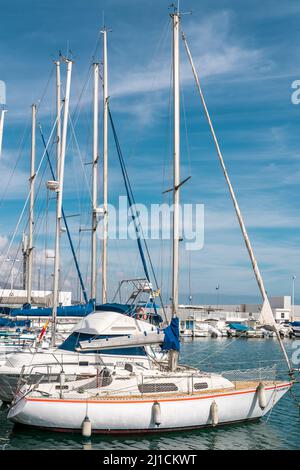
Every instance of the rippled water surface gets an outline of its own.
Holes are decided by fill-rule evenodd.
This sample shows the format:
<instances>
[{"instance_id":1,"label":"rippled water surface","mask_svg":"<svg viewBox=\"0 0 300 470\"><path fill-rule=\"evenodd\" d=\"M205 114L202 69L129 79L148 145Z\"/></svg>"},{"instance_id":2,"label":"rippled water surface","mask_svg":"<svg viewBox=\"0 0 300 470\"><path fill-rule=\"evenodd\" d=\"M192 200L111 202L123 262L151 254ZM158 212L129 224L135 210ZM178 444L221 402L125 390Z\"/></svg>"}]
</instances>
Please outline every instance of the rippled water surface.
<instances>
[{"instance_id":1,"label":"rippled water surface","mask_svg":"<svg viewBox=\"0 0 300 470\"><path fill-rule=\"evenodd\" d=\"M118 449L173 450L232 449L300 449L300 423L299 410L288 392L268 416L259 421L187 432L164 433L156 435L117 437L94 435L88 442L79 434L46 432L22 427L17 427L6 420L7 409L3 406L0 410L0 448L5 449L104 449L109 450ZM284 364L281 360L281 354L276 340L242 339L237 340L219 339L188 339L182 344L181 361L206 370L229 370L235 368L237 361L240 368L250 368L264 365L271 365L276 361L279 369L284 369ZM294 348L299 345L299 341L286 340L285 344L290 356L294 353ZM293 389L300 401L300 387L298 383Z\"/></svg>"}]
</instances>

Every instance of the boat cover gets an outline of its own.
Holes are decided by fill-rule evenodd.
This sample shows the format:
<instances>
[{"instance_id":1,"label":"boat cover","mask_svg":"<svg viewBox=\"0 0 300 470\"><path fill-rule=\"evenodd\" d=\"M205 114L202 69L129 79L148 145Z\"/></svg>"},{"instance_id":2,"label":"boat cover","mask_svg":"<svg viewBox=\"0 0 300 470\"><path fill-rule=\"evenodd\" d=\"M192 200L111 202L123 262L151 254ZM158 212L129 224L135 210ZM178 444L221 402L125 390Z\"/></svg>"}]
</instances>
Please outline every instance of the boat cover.
<instances>
[{"instance_id":1,"label":"boat cover","mask_svg":"<svg viewBox=\"0 0 300 470\"><path fill-rule=\"evenodd\" d=\"M229 326L230 329L234 329L238 331L246 331L251 330L251 328L245 325L237 323L230 323Z\"/></svg>"},{"instance_id":2,"label":"boat cover","mask_svg":"<svg viewBox=\"0 0 300 470\"><path fill-rule=\"evenodd\" d=\"M160 348L164 351L175 350L179 351L180 350L179 329L179 319L174 317L171 321L170 325L166 328L164 330L165 335L163 344Z\"/></svg>"},{"instance_id":3,"label":"boat cover","mask_svg":"<svg viewBox=\"0 0 300 470\"><path fill-rule=\"evenodd\" d=\"M94 303L95 302L91 301L85 304L66 306L61 306L57 308L57 317L84 317L90 313L94 312ZM52 307L41 307L39 308L29 308L15 309L11 311L10 316L14 317L19 316L42 317L48 317L52 315Z\"/></svg>"}]
</instances>

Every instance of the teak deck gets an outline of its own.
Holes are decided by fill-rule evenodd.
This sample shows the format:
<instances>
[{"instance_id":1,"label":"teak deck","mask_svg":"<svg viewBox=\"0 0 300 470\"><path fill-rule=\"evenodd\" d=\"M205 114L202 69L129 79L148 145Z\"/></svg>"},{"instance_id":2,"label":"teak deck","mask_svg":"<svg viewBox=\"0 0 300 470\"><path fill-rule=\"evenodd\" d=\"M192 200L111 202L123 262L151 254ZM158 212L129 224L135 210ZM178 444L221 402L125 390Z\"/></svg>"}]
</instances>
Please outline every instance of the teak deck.
<instances>
[{"instance_id":1,"label":"teak deck","mask_svg":"<svg viewBox=\"0 0 300 470\"><path fill-rule=\"evenodd\" d=\"M206 395L212 396L211 395L231 393L238 391L240 392L250 390L255 390L261 382L267 387L274 387L285 384L285 382L281 381L262 381L256 380L254 381L235 381L233 387L216 389L207 389L199 391L195 391L188 393L179 392L175 393L161 393L163 392L158 393L135 395L125 395L127 396L109 394L105 395L91 396L87 399L90 401L107 401L105 400L114 401L124 401L139 400L143 401L152 400L168 400L174 398L188 398L195 397Z\"/></svg>"}]
</instances>

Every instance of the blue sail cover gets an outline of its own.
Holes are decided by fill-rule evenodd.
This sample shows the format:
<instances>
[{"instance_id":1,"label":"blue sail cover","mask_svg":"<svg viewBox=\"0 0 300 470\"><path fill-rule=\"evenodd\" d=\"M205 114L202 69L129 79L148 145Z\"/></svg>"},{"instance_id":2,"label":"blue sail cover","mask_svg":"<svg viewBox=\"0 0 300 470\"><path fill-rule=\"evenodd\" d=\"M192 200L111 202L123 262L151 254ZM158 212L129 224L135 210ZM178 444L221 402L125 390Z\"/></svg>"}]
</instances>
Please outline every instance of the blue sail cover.
<instances>
[{"instance_id":1,"label":"blue sail cover","mask_svg":"<svg viewBox=\"0 0 300 470\"><path fill-rule=\"evenodd\" d=\"M180 350L179 329L179 319L174 317L171 321L170 325L166 328L164 329L164 333L165 335L163 344L160 348L164 351L175 350L179 351Z\"/></svg>"},{"instance_id":2,"label":"blue sail cover","mask_svg":"<svg viewBox=\"0 0 300 470\"><path fill-rule=\"evenodd\" d=\"M79 305L63 306L57 308L57 317L84 317L94 311L94 301L89 301L88 303ZM40 308L32 308L14 309L9 315L13 317L18 316L43 317L48 317L52 315L52 307L48 308L42 307Z\"/></svg>"},{"instance_id":3,"label":"blue sail cover","mask_svg":"<svg viewBox=\"0 0 300 470\"><path fill-rule=\"evenodd\" d=\"M238 331L242 331L241 332L250 330L251 328L245 325L244 325L237 323L230 323L229 326L230 329L234 329Z\"/></svg>"},{"instance_id":4,"label":"blue sail cover","mask_svg":"<svg viewBox=\"0 0 300 470\"><path fill-rule=\"evenodd\" d=\"M8 307L0 307L0 314L7 315L9 315L13 309L14 308Z\"/></svg>"}]
</instances>

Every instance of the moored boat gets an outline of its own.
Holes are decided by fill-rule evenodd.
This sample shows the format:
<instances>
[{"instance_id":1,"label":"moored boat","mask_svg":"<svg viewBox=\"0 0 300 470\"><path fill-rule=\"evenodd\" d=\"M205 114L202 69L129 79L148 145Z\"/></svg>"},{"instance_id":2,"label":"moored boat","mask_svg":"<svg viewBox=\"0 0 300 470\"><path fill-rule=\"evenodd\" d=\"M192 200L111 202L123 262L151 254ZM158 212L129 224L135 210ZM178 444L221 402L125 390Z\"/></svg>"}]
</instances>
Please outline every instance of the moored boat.
<instances>
[{"instance_id":1,"label":"moored boat","mask_svg":"<svg viewBox=\"0 0 300 470\"><path fill-rule=\"evenodd\" d=\"M295 321L290 324L290 325L292 329L292 332L295 337L300 337L300 322Z\"/></svg>"},{"instance_id":2,"label":"moored boat","mask_svg":"<svg viewBox=\"0 0 300 470\"><path fill-rule=\"evenodd\" d=\"M252 379L231 381L222 375L206 373L184 366L179 366L175 373L169 371L141 370L139 364L129 367L106 369L106 378L80 380L70 387L67 381L59 384L41 384L38 389L29 393L27 389L20 390L8 414L8 418L15 422L58 431L82 431L85 420L89 420L92 433L121 433L154 432L196 428L256 419L260 418L269 412L274 405L282 398L292 385L291 381L281 381L274 378L263 380L263 369L258 370L256 380L253 380L253 370L248 372Z\"/></svg>"},{"instance_id":3,"label":"moored boat","mask_svg":"<svg viewBox=\"0 0 300 470\"><path fill-rule=\"evenodd\" d=\"M48 380L55 381L62 370L71 378L77 375L84 375L95 376L99 362L98 357L99 349L80 353L77 349L80 341L92 339L108 339L112 337L131 335L135 333L149 333L155 331L156 327L147 321L137 320L135 316L130 316L120 313L121 305L119 305L118 311L114 311L112 306L102 311L96 311L81 320L60 346L46 350L38 349L34 351L28 349L21 352L9 355L0 367L0 399L5 402L11 402L16 391L21 376L31 383L35 383L39 378L43 381ZM103 362L109 364L130 362L139 362L146 368L150 367L147 353L158 361L164 356L161 352L149 347L140 346L127 349L119 348L105 351L102 357ZM41 377L46 370L50 371L47 379Z\"/></svg>"}]
</instances>

